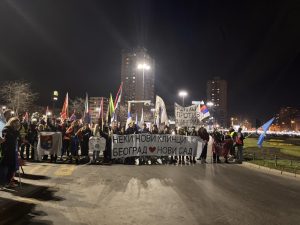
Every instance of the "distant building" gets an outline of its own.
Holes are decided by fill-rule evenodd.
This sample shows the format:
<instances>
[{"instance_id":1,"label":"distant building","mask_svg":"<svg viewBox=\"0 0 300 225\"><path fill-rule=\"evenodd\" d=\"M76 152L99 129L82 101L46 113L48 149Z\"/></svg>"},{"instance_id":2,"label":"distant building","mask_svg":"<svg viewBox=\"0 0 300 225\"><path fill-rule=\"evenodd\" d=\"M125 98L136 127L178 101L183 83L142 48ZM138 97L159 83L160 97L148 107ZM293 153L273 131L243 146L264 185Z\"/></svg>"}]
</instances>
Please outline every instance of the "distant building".
<instances>
[{"instance_id":1,"label":"distant building","mask_svg":"<svg viewBox=\"0 0 300 225\"><path fill-rule=\"evenodd\" d=\"M300 113L299 109L298 109L291 107L282 107L279 112L278 117L278 125L280 126L281 130L292 130L294 131L299 130Z\"/></svg>"},{"instance_id":2,"label":"distant building","mask_svg":"<svg viewBox=\"0 0 300 225\"><path fill-rule=\"evenodd\" d=\"M155 97L155 62L153 58L148 54L146 48L138 48L128 51L123 51L122 56L121 76L121 80L123 83L123 89L122 104L127 104L129 100L151 100L152 103L154 103Z\"/></svg>"},{"instance_id":3,"label":"distant building","mask_svg":"<svg viewBox=\"0 0 300 225\"><path fill-rule=\"evenodd\" d=\"M101 99L103 98L103 105L104 121L105 121L106 116L108 107L109 99L105 97L89 97L89 110L91 117L91 121L94 123L98 123L98 121L100 113L100 109Z\"/></svg>"},{"instance_id":4,"label":"distant building","mask_svg":"<svg viewBox=\"0 0 300 225\"><path fill-rule=\"evenodd\" d=\"M222 127L227 127L228 125L228 119L227 114L228 116L227 101L227 81L225 80L220 79L220 77L215 77L211 80L207 80L207 101L210 101L214 103L212 110L213 117L214 117L216 122Z\"/></svg>"}]
</instances>

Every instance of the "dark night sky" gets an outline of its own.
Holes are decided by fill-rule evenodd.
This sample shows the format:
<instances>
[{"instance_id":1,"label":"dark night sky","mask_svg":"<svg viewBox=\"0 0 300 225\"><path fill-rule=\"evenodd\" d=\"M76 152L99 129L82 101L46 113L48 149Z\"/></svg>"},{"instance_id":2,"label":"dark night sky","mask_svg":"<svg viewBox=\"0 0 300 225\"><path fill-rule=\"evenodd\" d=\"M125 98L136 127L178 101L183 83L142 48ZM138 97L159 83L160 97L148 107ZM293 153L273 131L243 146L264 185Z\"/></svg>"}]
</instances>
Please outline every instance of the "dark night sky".
<instances>
[{"instance_id":1,"label":"dark night sky","mask_svg":"<svg viewBox=\"0 0 300 225\"><path fill-rule=\"evenodd\" d=\"M278 111L279 107L287 105L299 107L300 86L297 77L300 73L300 3L296 1L202 1L198 0L182 1L130 1L74 1L2 0L0 4L0 81L19 79L23 78L31 82L35 91L40 93L39 103L43 105L49 104L52 91L57 89L61 94L61 100L67 90L71 97L84 95L86 91L92 96L108 96L110 92L116 93L120 82L121 51L125 48L131 48L142 44L156 60L157 94L169 102L180 101L177 96L178 90L185 88L190 94L188 101L206 99L205 93L206 81L214 76L220 76L229 82L229 108L232 113L253 118L268 118Z\"/></svg>"}]
</instances>

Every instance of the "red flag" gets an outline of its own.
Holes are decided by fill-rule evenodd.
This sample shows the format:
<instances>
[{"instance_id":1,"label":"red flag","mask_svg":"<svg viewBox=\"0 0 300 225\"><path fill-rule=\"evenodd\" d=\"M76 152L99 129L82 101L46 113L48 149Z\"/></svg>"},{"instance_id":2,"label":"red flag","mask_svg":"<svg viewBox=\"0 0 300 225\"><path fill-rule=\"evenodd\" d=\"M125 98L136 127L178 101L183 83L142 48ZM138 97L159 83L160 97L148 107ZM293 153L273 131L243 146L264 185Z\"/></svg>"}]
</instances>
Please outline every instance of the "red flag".
<instances>
[{"instance_id":1,"label":"red flag","mask_svg":"<svg viewBox=\"0 0 300 225\"><path fill-rule=\"evenodd\" d=\"M122 88L123 82L122 82L116 96L114 104L114 110L116 110L118 106L121 101L122 92Z\"/></svg>"},{"instance_id":2,"label":"red flag","mask_svg":"<svg viewBox=\"0 0 300 225\"><path fill-rule=\"evenodd\" d=\"M28 122L29 120L29 116L28 112L26 112L23 118L23 121Z\"/></svg>"},{"instance_id":3,"label":"red flag","mask_svg":"<svg viewBox=\"0 0 300 225\"><path fill-rule=\"evenodd\" d=\"M60 114L62 120L64 120L68 119L68 94L67 92L63 106L62 111Z\"/></svg>"}]
</instances>

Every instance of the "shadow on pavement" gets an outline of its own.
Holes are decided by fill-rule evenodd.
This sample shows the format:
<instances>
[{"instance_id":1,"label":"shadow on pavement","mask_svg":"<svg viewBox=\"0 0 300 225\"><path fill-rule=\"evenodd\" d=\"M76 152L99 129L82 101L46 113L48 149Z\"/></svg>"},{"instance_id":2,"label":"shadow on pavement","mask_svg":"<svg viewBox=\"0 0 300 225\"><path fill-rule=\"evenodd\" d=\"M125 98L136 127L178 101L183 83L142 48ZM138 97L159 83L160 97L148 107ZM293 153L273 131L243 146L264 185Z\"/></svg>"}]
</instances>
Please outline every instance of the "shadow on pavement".
<instances>
[{"instance_id":1,"label":"shadow on pavement","mask_svg":"<svg viewBox=\"0 0 300 225\"><path fill-rule=\"evenodd\" d=\"M28 174L24 173L26 174L21 173L21 178L35 180L43 180L50 179L50 177L41 175L38 175ZM20 174L16 173L16 177L20 176L18 175Z\"/></svg>"},{"instance_id":2,"label":"shadow on pavement","mask_svg":"<svg viewBox=\"0 0 300 225\"><path fill-rule=\"evenodd\" d=\"M22 183L22 188L18 187L10 189L5 189L1 191L12 193L10 194L21 197L25 197L32 198L37 200L46 201L62 201L65 199L64 198L57 196L55 196L55 192L57 192L57 190L53 188L51 188L44 186L40 186L26 183Z\"/></svg>"}]
</instances>

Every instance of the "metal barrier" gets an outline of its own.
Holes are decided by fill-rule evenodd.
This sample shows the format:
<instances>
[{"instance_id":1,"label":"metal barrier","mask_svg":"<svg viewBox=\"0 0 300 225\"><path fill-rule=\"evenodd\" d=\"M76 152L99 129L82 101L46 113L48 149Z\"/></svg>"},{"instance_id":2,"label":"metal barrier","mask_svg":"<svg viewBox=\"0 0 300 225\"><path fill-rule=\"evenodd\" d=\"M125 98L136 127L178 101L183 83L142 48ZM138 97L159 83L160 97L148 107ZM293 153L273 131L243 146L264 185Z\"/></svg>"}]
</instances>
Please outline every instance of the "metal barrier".
<instances>
[{"instance_id":1,"label":"metal barrier","mask_svg":"<svg viewBox=\"0 0 300 225\"><path fill-rule=\"evenodd\" d=\"M300 160L297 160L289 158L281 158L276 154L271 154L267 156L265 154L256 152L248 153L250 152L245 152L244 155L244 160L248 162L254 163L254 164L270 168L279 170L282 172L288 172L296 174L294 175L300 174Z\"/></svg>"}]
</instances>

